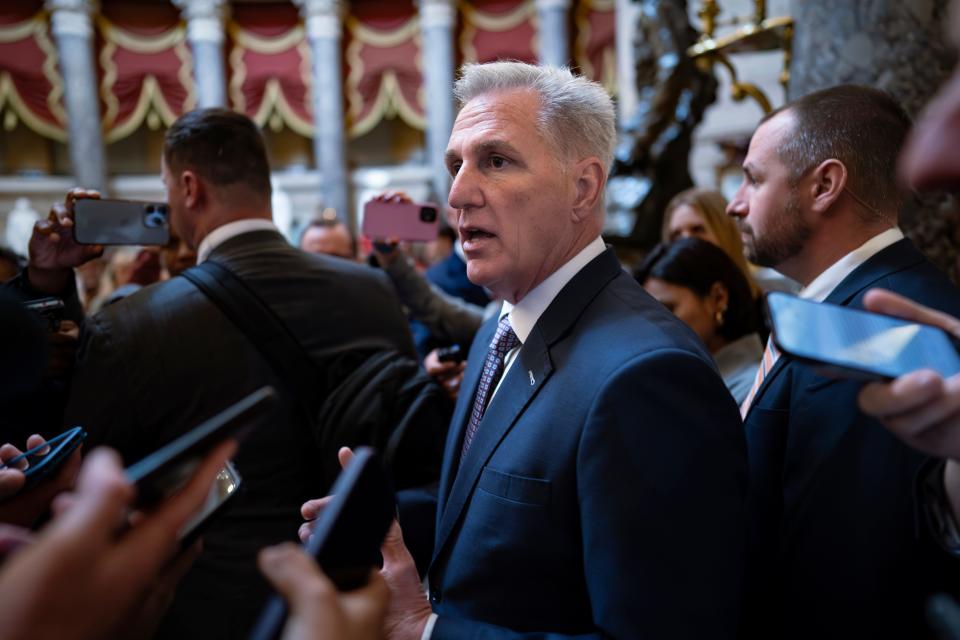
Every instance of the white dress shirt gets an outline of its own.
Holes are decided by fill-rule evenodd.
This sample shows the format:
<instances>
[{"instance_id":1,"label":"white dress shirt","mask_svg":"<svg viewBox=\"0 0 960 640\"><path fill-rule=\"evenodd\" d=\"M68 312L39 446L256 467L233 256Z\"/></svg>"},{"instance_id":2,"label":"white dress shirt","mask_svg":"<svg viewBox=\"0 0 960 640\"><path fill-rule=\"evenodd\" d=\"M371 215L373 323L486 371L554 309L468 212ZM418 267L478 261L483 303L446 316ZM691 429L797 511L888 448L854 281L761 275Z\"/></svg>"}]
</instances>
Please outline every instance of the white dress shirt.
<instances>
[{"instance_id":1,"label":"white dress shirt","mask_svg":"<svg viewBox=\"0 0 960 640\"><path fill-rule=\"evenodd\" d=\"M236 236L253 231L270 230L280 232L275 224L270 220L259 218L250 218L227 223L209 232L201 242L197 254L197 264L204 262L213 250L224 242Z\"/></svg>"},{"instance_id":2,"label":"white dress shirt","mask_svg":"<svg viewBox=\"0 0 960 640\"><path fill-rule=\"evenodd\" d=\"M799 292L800 297L822 303L842 281L857 268L882 250L904 238L902 231L898 227L893 227L875 236L856 249L849 253L829 267L818 276L806 287Z\"/></svg>"}]
</instances>

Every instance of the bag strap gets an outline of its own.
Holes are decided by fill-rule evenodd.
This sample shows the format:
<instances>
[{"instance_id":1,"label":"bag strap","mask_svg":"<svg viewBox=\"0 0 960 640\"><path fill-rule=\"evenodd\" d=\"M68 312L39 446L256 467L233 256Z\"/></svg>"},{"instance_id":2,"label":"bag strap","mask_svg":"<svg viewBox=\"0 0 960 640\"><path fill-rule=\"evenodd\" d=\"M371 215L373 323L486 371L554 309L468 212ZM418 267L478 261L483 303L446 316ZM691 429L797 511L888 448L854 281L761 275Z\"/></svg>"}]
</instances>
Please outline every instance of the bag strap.
<instances>
[{"instance_id":1,"label":"bag strap","mask_svg":"<svg viewBox=\"0 0 960 640\"><path fill-rule=\"evenodd\" d=\"M180 274L195 285L239 329L260 352L283 382L299 401L311 425L316 412L310 400L315 396L318 371L316 366L285 324L243 280L222 264L211 260L207 260L186 270Z\"/></svg>"}]
</instances>

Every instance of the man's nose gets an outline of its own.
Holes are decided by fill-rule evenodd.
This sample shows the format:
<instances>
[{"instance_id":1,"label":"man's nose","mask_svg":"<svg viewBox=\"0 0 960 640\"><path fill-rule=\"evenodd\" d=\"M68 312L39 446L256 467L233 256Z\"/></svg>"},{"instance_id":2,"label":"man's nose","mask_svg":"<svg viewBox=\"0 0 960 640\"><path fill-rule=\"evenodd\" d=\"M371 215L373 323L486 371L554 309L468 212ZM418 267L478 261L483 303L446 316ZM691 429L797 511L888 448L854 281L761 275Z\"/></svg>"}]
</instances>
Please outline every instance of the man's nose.
<instances>
[{"instance_id":1,"label":"man's nose","mask_svg":"<svg viewBox=\"0 0 960 640\"><path fill-rule=\"evenodd\" d=\"M741 185L728 204L725 211L728 216L735 217L745 217L747 213L746 200L743 195L744 183L741 183Z\"/></svg>"},{"instance_id":2,"label":"man's nose","mask_svg":"<svg viewBox=\"0 0 960 640\"><path fill-rule=\"evenodd\" d=\"M483 202L483 196L474 170L465 164L460 169L453 178L449 194L448 202L449 206L455 209L460 210L468 209L473 207L482 206Z\"/></svg>"}]
</instances>

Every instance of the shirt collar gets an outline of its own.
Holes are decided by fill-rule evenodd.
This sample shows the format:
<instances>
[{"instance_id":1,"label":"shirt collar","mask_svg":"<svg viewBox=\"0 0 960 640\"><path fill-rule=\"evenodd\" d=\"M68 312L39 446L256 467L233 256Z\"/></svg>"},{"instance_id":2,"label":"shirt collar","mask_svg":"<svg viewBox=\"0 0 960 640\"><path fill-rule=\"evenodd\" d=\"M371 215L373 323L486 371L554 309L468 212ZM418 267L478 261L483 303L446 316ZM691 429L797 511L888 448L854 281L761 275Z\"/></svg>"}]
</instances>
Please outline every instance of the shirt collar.
<instances>
[{"instance_id":1,"label":"shirt collar","mask_svg":"<svg viewBox=\"0 0 960 640\"><path fill-rule=\"evenodd\" d=\"M229 239L248 232L267 230L279 231L275 224L270 220L259 218L249 218L227 223L213 230L202 240L198 249L197 264L204 262L209 256L212 251Z\"/></svg>"},{"instance_id":2,"label":"shirt collar","mask_svg":"<svg viewBox=\"0 0 960 640\"><path fill-rule=\"evenodd\" d=\"M510 324L522 344L525 342L542 314L567 283L590 262L605 251L606 247L601 237L599 236L577 254L530 291L515 305L504 300L499 316L501 320L506 315L510 315Z\"/></svg>"},{"instance_id":3,"label":"shirt collar","mask_svg":"<svg viewBox=\"0 0 960 640\"><path fill-rule=\"evenodd\" d=\"M856 249L849 253L829 267L818 276L806 287L800 291L798 296L818 302L823 302L838 285L852 272L880 251L904 238L902 231L896 226L875 236Z\"/></svg>"}]
</instances>

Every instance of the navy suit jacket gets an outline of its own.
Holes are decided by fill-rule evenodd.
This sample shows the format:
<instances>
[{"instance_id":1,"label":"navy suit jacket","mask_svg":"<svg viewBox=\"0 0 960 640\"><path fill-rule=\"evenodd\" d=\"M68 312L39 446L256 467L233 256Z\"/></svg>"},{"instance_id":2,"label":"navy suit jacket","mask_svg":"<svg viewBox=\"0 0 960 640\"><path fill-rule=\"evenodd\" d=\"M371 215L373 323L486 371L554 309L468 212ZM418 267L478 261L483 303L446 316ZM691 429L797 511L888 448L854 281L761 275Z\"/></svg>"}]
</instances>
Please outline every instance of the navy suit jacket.
<instances>
[{"instance_id":1,"label":"navy suit jacket","mask_svg":"<svg viewBox=\"0 0 960 640\"><path fill-rule=\"evenodd\" d=\"M749 593L745 636L761 638L825 638L829 637L918 638L926 634L921 608L927 595L937 590L946 564L918 525L913 482L923 458L858 409L856 396L863 384L854 380L826 378L787 356L781 356L757 393L745 421L750 463L751 536L748 577ZM824 302L861 308L863 295L874 286L888 289L955 316L960 315L960 294L906 239L879 252L840 283Z\"/></svg>"},{"instance_id":2,"label":"navy suit jacket","mask_svg":"<svg viewBox=\"0 0 960 640\"><path fill-rule=\"evenodd\" d=\"M625 273L610 249L589 263L565 286L538 321L488 407L468 454L459 464L463 434L496 319L483 325L473 345L446 447L439 494L436 544L429 572L430 598L438 619L432 638L577 637L725 638L735 635L740 609L745 546L745 444L736 407L698 338Z\"/></svg>"}]
</instances>

